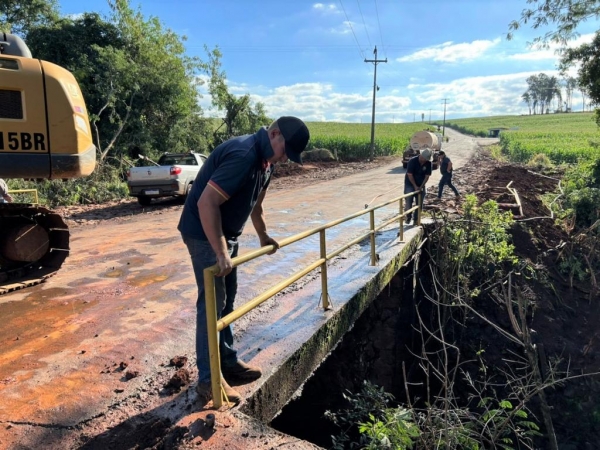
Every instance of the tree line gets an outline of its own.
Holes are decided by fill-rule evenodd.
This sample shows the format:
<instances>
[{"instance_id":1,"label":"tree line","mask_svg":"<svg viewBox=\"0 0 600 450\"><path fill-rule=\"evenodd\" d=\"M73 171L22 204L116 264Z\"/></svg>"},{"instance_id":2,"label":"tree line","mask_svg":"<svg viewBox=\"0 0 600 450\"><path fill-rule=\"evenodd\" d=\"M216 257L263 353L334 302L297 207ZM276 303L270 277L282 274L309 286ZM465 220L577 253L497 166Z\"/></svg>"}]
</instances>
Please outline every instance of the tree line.
<instances>
[{"instance_id":1,"label":"tree line","mask_svg":"<svg viewBox=\"0 0 600 450\"><path fill-rule=\"evenodd\" d=\"M523 102L528 105L529 114L547 114L551 112L573 112L573 93L577 88L582 94L584 107L586 98L586 91L584 87L580 86L574 77L566 76L561 80L554 76L549 76L544 73L529 76L526 80L528 87L521 97Z\"/></svg>"}]
</instances>

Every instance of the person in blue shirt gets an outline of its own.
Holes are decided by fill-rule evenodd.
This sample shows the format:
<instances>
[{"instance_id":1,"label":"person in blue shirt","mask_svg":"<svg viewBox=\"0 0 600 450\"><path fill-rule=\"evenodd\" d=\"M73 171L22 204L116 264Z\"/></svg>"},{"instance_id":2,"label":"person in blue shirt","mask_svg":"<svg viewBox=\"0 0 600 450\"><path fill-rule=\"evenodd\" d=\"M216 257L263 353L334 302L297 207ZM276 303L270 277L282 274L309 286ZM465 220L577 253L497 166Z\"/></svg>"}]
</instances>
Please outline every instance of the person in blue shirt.
<instances>
[{"instance_id":1,"label":"person in blue shirt","mask_svg":"<svg viewBox=\"0 0 600 450\"><path fill-rule=\"evenodd\" d=\"M178 227L190 255L198 289L196 331L196 345L198 376L197 392L200 400L207 401L211 398L211 382L203 270L218 263L219 271L215 279L217 298L217 313L218 319L232 312L237 288L237 269L232 267L232 259L238 255L238 238L242 233L246 221L250 218L258 235L261 246L274 246L274 253L279 247L279 243L268 235L263 206L263 201L276 163L290 160L302 164L301 154L309 141L309 132L304 122L295 117L285 116L276 120L268 127L261 128L257 133L233 138L216 147L200 170L185 203ZM237 353L233 346L233 329L230 325L220 332L219 343L223 388L230 402L238 403L242 396L226 382L248 383L262 376L261 368L250 366L237 358Z\"/></svg>"},{"instance_id":2,"label":"person in blue shirt","mask_svg":"<svg viewBox=\"0 0 600 450\"><path fill-rule=\"evenodd\" d=\"M456 197L460 196L458 189L452 184L453 166L450 158L446 155L444 151L439 151L439 161L440 171L442 176L439 183L438 194L437 198L441 200L443 191L445 185L448 185L454 192Z\"/></svg>"},{"instance_id":3,"label":"person in blue shirt","mask_svg":"<svg viewBox=\"0 0 600 450\"><path fill-rule=\"evenodd\" d=\"M404 183L404 194L415 192L421 189L420 208L422 208L424 198L426 194L426 184L432 173L432 164L431 162L432 154L431 150L426 148L420 152L420 154L410 159L407 166ZM405 199L405 211L412 208L413 202L416 197L413 195ZM406 218L406 223L409 224L412 219L412 213L409 213Z\"/></svg>"}]
</instances>

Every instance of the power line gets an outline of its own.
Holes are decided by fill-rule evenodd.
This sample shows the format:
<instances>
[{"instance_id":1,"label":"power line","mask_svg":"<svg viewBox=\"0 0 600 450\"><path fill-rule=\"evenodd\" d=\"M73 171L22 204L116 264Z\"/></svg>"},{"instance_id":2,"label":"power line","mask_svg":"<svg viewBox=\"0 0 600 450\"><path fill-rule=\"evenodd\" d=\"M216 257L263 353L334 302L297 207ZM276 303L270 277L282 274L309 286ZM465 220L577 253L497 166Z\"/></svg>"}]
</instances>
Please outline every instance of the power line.
<instances>
[{"instance_id":1,"label":"power line","mask_svg":"<svg viewBox=\"0 0 600 450\"><path fill-rule=\"evenodd\" d=\"M365 21L364 16L361 9L359 0L357 0L358 8L361 15L362 20L369 43L369 47L370 46L372 45L370 39L370 38Z\"/></svg>"},{"instance_id":2,"label":"power line","mask_svg":"<svg viewBox=\"0 0 600 450\"><path fill-rule=\"evenodd\" d=\"M352 26L345 9L343 5L342 0L339 0L341 6L343 10L347 20L347 22L353 34L355 39L361 55L363 58L364 59L365 57Z\"/></svg>"},{"instance_id":3,"label":"power line","mask_svg":"<svg viewBox=\"0 0 600 450\"><path fill-rule=\"evenodd\" d=\"M377 20L379 29L381 42L384 54L386 57L387 60L387 53L384 45L382 33L382 30L379 18L378 8L377 4L377 0L374 0L376 11Z\"/></svg>"}]
</instances>

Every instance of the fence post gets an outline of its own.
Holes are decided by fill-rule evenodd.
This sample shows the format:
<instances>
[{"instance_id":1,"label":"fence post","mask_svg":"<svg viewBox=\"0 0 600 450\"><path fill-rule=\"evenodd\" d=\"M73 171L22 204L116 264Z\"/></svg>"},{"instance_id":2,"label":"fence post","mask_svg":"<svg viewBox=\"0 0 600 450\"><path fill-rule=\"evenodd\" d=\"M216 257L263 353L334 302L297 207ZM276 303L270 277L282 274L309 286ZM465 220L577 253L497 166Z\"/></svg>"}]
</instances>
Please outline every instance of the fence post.
<instances>
[{"instance_id":1,"label":"fence post","mask_svg":"<svg viewBox=\"0 0 600 450\"><path fill-rule=\"evenodd\" d=\"M211 383L213 402L213 407L218 410L222 405L221 382L220 357L219 350L219 340L217 326L216 293L214 278L215 275L210 267L204 270L204 280L207 326L209 350L209 355L211 378Z\"/></svg>"},{"instance_id":2,"label":"fence post","mask_svg":"<svg viewBox=\"0 0 600 450\"><path fill-rule=\"evenodd\" d=\"M322 292L323 306L324 310L328 310L330 305L329 306L328 284L327 263L326 256L327 258L326 245L326 239L325 230L320 230L320 257L326 260L321 264L321 278Z\"/></svg>"},{"instance_id":3,"label":"fence post","mask_svg":"<svg viewBox=\"0 0 600 450\"><path fill-rule=\"evenodd\" d=\"M421 224L421 209L422 189L424 188L422 188L418 191L417 198L417 204L418 208L417 209L417 213L416 218L417 216L417 223L416 223L419 227Z\"/></svg>"},{"instance_id":4,"label":"fence post","mask_svg":"<svg viewBox=\"0 0 600 450\"><path fill-rule=\"evenodd\" d=\"M404 220L403 213L404 215L404 198L400 198L399 203L399 217L400 215L399 224L399 237L400 243L404 241L403 233L404 234L403 230Z\"/></svg>"},{"instance_id":5,"label":"fence post","mask_svg":"<svg viewBox=\"0 0 600 450\"><path fill-rule=\"evenodd\" d=\"M373 208L370 212L370 227L371 235L370 233L371 253L371 260L370 264L371 266L375 266L377 264L375 246L375 214Z\"/></svg>"}]
</instances>

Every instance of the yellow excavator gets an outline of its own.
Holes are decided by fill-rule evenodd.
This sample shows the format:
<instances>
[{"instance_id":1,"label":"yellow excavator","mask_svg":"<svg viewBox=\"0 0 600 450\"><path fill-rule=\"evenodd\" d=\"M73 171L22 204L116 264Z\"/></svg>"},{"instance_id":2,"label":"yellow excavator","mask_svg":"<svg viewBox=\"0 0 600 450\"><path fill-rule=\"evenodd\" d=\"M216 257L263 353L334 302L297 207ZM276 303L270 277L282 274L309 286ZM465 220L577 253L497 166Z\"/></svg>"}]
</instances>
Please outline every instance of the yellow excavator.
<instances>
[{"instance_id":1,"label":"yellow excavator","mask_svg":"<svg viewBox=\"0 0 600 450\"><path fill-rule=\"evenodd\" d=\"M87 176L94 171L96 163L96 149L93 143L87 110L78 83L70 72L52 63L33 58L30 51L22 39L15 35L0 32L0 179L67 179ZM60 268L69 253L69 230L63 219L57 214L36 204L14 203L0 203L0 294L41 282Z\"/></svg>"}]
</instances>

